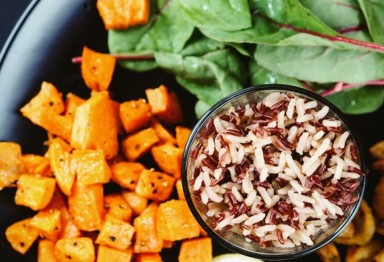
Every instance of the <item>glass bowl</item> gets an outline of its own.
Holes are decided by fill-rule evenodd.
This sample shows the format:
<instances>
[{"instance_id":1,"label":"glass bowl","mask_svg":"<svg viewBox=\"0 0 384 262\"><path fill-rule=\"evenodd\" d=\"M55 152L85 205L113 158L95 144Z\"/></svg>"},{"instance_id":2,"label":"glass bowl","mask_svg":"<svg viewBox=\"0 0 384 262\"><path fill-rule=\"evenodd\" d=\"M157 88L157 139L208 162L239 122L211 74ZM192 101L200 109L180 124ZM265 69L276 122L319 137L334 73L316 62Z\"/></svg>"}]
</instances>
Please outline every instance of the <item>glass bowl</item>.
<instances>
[{"instance_id":1,"label":"glass bowl","mask_svg":"<svg viewBox=\"0 0 384 262\"><path fill-rule=\"evenodd\" d=\"M366 169L360 145L355 133L340 110L326 99L310 91L293 86L272 84L250 87L231 94L214 105L196 124L189 138L184 152L182 164L182 183L187 203L196 219L202 227L215 241L228 249L248 256L266 260L284 260L298 258L311 253L327 244L337 237L354 217L360 205L364 190ZM249 139L250 131L262 138L269 136L273 142L258 142ZM310 164L303 164L314 155L314 161L322 162L316 170L309 171ZM307 144L306 153L299 141L305 131L311 139ZM347 198L347 193L335 190L337 186L355 187ZM327 134L333 143L321 152L320 144L326 140ZM292 159L300 167L299 174L292 174ZM288 139L292 125L297 127L298 133ZM350 136L340 144L341 134L346 130ZM312 199L297 203L298 195L303 195ZM219 150L236 153L234 157L228 157ZM326 132L320 139L314 135L322 130ZM315 198L315 191L319 192L324 198ZM272 201L267 197L260 191L267 191ZM277 103L283 96L288 102ZM335 133L339 140L335 140L329 132ZM333 209L323 203L327 201L333 205ZM250 197L252 190L256 191L256 197ZM306 114L312 114L316 119L307 118ZM297 180L302 187L297 188L297 183L289 180ZM263 152L263 161L256 151ZM311 241L302 236L302 232L309 236ZM295 100L293 109L289 104L291 100ZM279 224L286 224L290 226L289 230ZM235 137L249 137L241 141ZM282 163L275 162L282 155ZM353 159L354 163L346 162L348 158ZM288 203L290 212L284 211ZM303 103L317 101L308 104L303 108ZM313 223L321 227L307 226ZM214 119L222 124L216 126ZM295 178L289 178L283 174L288 174ZM337 204L341 209L333 210ZM281 174L280 164L285 173ZM331 146L337 143L336 150ZM221 139L217 134L222 131ZM313 213L305 216L306 211ZM260 133L258 128L265 128ZM321 178L321 183L314 182ZM259 213L266 213L256 218ZM273 227L262 227L270 224ZM272 169L277 166L280 170ZM238 150L234 151L232 145Z\"/></svg>"}]
</instances>

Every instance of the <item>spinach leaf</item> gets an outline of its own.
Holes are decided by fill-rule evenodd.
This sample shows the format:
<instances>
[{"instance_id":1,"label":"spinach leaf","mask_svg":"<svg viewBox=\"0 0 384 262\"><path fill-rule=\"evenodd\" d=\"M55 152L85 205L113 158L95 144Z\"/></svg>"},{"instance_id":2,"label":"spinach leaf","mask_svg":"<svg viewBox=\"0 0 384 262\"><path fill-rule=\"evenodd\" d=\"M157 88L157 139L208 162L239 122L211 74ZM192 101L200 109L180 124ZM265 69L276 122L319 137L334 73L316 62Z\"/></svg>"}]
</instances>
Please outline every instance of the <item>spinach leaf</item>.
<instances>
[{"instance_id":1,"label":"spinach leaf","mask_svg":"<svg viewBox=\"0 0 384 262\"><path fill-rule=\"evenodd\" d=\"M176 1L184 16L188 18L191 23L198 27L232 31L235 31L251 27L251 17L248 2L247 0L218 0L214 1L198 0L173 0Z\"/></svg>"},{"instance_id":2,"label":"spinach leaf","mask_svg":"<svg viewBox=\"0 0 384 262\"><path fill-rule=\"evenodd\" d=\"M375 43L384 44L384 2L381 0L358 0L359 3L365 17L368 27L370 33Z\"/></svg>"},{"instance_id":3,"label":"spinach leaf","mask_svg":"<svg viewBox=\"0 0 384 262\"><path fill-rule=\"evenodd\" d=\"M384 55L374 52L355 50L339 50L331 48L321 47L317 47L279 46L281 47L262 45L258 45L254 56L258 64L270 70L283 75L311 82L325 83L342 81L349 83L359 83L371 80L380 79L384 78Z\"/></svg>"},{"instance_id":4,"label":"spinach leaf","mask_svg":"<svg viewBox=\"0 0 384 262\"><path fill-rule=\"evenodd\" d=\"M344 91L335 93L331 95L326 97L330 101L336 105L341 110L345 113L350 114L359 114L368 113L372 112L376 110L383 104L384 100L384 87L367 86L367 87L348 89Z\"/></svg>"},{"instance_id":5,"label":"spinach leaf","mask_svg":"<svg viewBox=\"0 0 384 262\"><path fill-rule=\"evenodd\" d=\"M110 53L141 53L144 51L157 52L155 51L179 52L184 48L185 44L192 34L194 29L193 25L187 21L184 17L179 15L179 11L175 1L163 0L151 0L151 15L150 20L146 25L129 28L126 30L109 30L108 35L108 42ZM141 71L153 69L157 66L155 61L120 61L121 65L126 68L137 71Z\"/></svg>"}]
</instances>

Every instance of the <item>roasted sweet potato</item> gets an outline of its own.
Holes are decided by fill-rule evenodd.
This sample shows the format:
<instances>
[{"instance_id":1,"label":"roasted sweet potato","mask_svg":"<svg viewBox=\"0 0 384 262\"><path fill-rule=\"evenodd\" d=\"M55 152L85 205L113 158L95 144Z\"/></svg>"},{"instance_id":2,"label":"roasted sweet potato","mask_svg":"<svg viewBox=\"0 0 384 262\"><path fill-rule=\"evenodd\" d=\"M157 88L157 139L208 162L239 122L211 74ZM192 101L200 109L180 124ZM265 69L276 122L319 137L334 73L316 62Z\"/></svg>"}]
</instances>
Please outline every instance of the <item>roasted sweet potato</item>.
<instances>
[{"instance_id":1,"label":"roasted sweet potato","mask_svg":"<svg viewBox=\"0 0 384 262\"><path fill-rule=\"evenodd\" d=\"M11 142L0 142L0 190L6 187L15 187L18 179L21 173L24 172L24 166L22 158L21 148L19 144Z\"/></svg>"},{"instance_id":2,"label":"roasted sweet potato","mask_svg":"<svg viewBox=\"0 0 384 262\"><path fill-rule=\"evenodd\" d=\"M163 261L159 253L138 253L135 258L135 262L161 262Z\"/></svg>"},{"instance_id":3,"label":"roasted sweet potato","mask_svg":"<svg viewBox=\"0 0 384 262\"><path fill-rule=\"evenodd\" d=\"M20 176L17 185L17 189L15 197L15 203L18 205L26 206L34 210L40 210L44 208L49 204L54 193L55 189L56 182L54 178L51 178L34 175L27 175L25 174Z\"/></svg>"},{"instance_id":4,"label":"roasted sweet potato","mask_svg":"<svg viewBox=\"0 0 384 262\"><path fill-rule=\"evenodd\" d=\"M176 126L175 130L176 134L176 139L178 147L184 150L185 147L188 139L191 133L191 129L188 128L183 126Z\"/></svg>"},{"instance_id":5,"label":"roasted sweet potato","mask_svg":"<svg viewBox=\"0 0 384 262\"><path fill-rule=\"evenodd\" d=\"M384 193L383 195L384 189L384 176L381 176L380 180L379 180L378 184L376 184L373 197L372 204L372 208L374 212L374 213L379 221L384 221Z\"/></svg>"},{"instance_id":6,"label":"roasted sweet potato","mask_svg":"<svg viewBox=\"0 0 384 262\"><path fill-rule=\"evenodd\" d=\"M137 193L129 191L123 191L122 194L123 198L124 198L131 208L135 216L138 215L144 211L147 206L148 202L148 199L144 197L139 196Z\"/></svg>"},{"instance_id":7,"label":"roasted sweet potato","mask_svg":"<svg viewBox=\"0 0 384 262\"><path fill-rule=\"evenodd\" d=\"M108 54L103 54L92 50L85 46L83 48L81 66L81 71L83 79L85 83L91 90L98 91L103 91L108 89L110 84L116 63L116 59Z\"/></svg>"},{"instance_id":8,"label":"roasted sweet potato","mask_svg":"<svg viewBox=\"0 0 384 262\"><path fill-rule=\"evenodd\" d=\"M182 244L181 245L180 252L178 257L178 261L181 262L199 261L200 262L208 262L212 261L213 258L212 253L212 242L211 238L207 237L205 238L199 238L187 240L183 240Z\"/></svg>"},{"instance_id":9,"label":"roasted sweet potato","mask_svg":"<svg viewBox=\"0 0 384 262\"><path fill-rule=\"evenodd\" d=\"M160 85L158 88L152 89L146 89L146 95L149 103L151 107L152 114L156 116L159 120L170 125L179 123L183 121L183 116L180 104L178 99L176 95L168 90L164 85Z\"/></svg>"},{"instance_id":10,"label":"roasted sweet potato","mask_svg":"<svg viewBox=\"0 0 384 262\"><path fill-rule=\"evenodd\" d=\"M172 143L172 144L176 145L176 140L173 134L162 125L159 121L154 118L153 117L150 123L150 126L155 130L156 134L159 138L161 142L165 143L166 142Z\"/></svg>"},{"instance_id":11,"label":"roasted sweet potato","mask_svg":"<svg viewBox=\"0 0 384 262\"><path fill-rule=\"evenodd\" d=\"M134 227L130 224L112 216L107 214L104 222L97 238L95 242L102 245L107 245L111 247L116 249L123 250L127 249L131 244L132 238L135 231Z\"/></svg>"},{"instance_id":12,"label":"roasted sweet potato","mask_svg":"<svg viewBox=\"0 0 384 262\"><path fill-rule=\"evenodd\" d=\"M152 117L150 106L148 104L144 99L140 99L136 100L133 100L122 103L120 105L119 113L120 119L124 128L125 132L129 133L136 131L149 125L149 123Z\"/></svg>"},{"instance_id":13,"label":"roasted sweet potato","mask_svg":"<svg viewBox=\"0 0 384 262\"><path fill-rule=\"evenodd\" d=\"M38 252L37 261L40 262L56 262L58 261L54 253L55 246L55 242L47 239L40 239L38 243L38 249L37 254Z\"/></svg>"},{"instance_id":14,"label":"roasted sweet potato","mask_svg":"<svg viewBox=\"0 0 384 262\"><path fill-rule=\"evenodd\" d=\"M316 251L316 254L320 256L320 260L323 262L340 262L341 260L339 252L337 248L334 243L331 243L321 248Z\"/></svg>"},{"instance_id":15,"label":"roasted sweet potato","mask_svg":"<svg viewBox=\"0 0 384 262\"><path fill-rule=\"evenodd\" d=\"M39 234L48 239L54 241L58 240L61 233L62 227L61 217L61 213L59 210L55 209L51 209L47 210L44 210L40 211L34 216L30 222L30 225L37 229L39 232Z\"/></svg>"},{"instance_id":16,"label":"roasted sweet potato","mask_svg":"<svg viewBox=\"0 0 384 262\"><path fill-rule=\"evenodd\" d=\"M183 190L182 183L181 179L178 179L176 183L176 188L178 196L178 199L181 200L185 200L185 196Z\"/></svg>"},{"instance_id":17,"label":"roasted sweet potato","mask_svg":"<svg viewBox=\"0 0 384 262\"><path fill-rule=\"evenodd\" d=\"M65 116L72 118L74 117L77 107L81 105L86 101L73 93L69 93L66 95L65 106Z\"/></svg>"},{"instance_id":18,"label":"roasted sweet potato","mask_svg":"<svg viewBox=\"0 0 384 262\"><path fill-rule=\"evenodd\" d=\"M121 186L121 187L132 190L135 190L138 181L141 173L142 171L147 170L145 166L138 162L120 162L111 166L112 180Z\"/></svg>"},{"instance_id":19,"label":"roasted sweet potato","mask_svg":"<svg viewBox=\"0 0 384 262\"><path fill-rule=\"evenodd\" d=\"M384 140L380 141L375 144L369 149L370 153L371 154L373 158L378 159L384 159Z\"/></svg>"},{"instance_id":20,"label":"roasted sweet potato","mask_svg":"<svg viewBox=\"0 0 384 262\"><path fill-rule=\"evenodd\" d=\"M123 140L122 145L122 152L128 161L135 161L144 154L148 152L152 147L155 144L159 141L159 139L155 132L152 128L149 128L139 131L128 136Z\"/></svg>"},{"instance_id":21,"label":"roasted sweet potato","mask_svg":"<svg viewBox=\"0 0 384 262\"><path fill-rule=\"evenodd\" d=\"M159 168L166 173L171 175L177 179L181 177L181 166L183 150L179 148L168 142L162 144L156 145L152 147L151 152L154 159Z\"/></svg>"},{"instance_id":22,"label":"roasted sweet potato","mask_svg":"<svg viewBox=\"0 0 384 262\"><path fill-rule=\"evenodd\" d=\"M19 221L7 227L5 234L6 237L8 241L11 245L14 250L22 254L25 254L29 249L37 238L39 234L38 230L31 226L30 224L31 218L29 218L21 221Z\"/></svg>"},{"instance_id":23,"label":"roasted sweet potato","mask_svg":"<svg viewBox=\"0 0 384 262\"><path fill-rule=\"evenodd\" d=\"M30 174L38 174L44 176L51 176L52 174L50 166L49 159L43 156L38 155L34 154L25 154L23 155L22 156L22 160L24 167L25 173Z\"/></svg>"},{"instance_id":24,"label":"roasted sweet potato","mask_svg":"<svg viewBox=\"0 0 384 262\"><path fill-rule=\"evenodd\" d=\"M118 124L112 103L107 92L103 92L98 92L81 105L82 106L77 107L73 123L71 139L71 145L77 149L102 149L107 160L112 158L118 153Z\"/></svg>"},{"instance_id":25,"label":"roasted sweet potato","mask_svg":"<svg viewBox=\"0 0 384 262\"><path fill-rule=\"evenodd\" d=\"M186 202L182 200L170 200L160 204L159 207L157 217L157 232L159 237L165 240L169 240L173 241L180 240L188 238L198 237L200 233L200 227L198 223L193 216Z\"/></svg>"},{"instance_id":26,"label":"roasted sweet potato","mask_svg":"<svg viewBox=\"0 0 384 262\"><path fill-rule=\"evenodd\" d=\"M98 248L97 257L97 262L112 262L110 261L118 262L122 261L122 262L126 261L127 262L131 261L131 260L133 256L133 252L131 248L129 248L125 250L120 250L109 247L104 245L100 245Z\"/></svg>"},{"instance_id":27,"label":"roasted sweet potato","mask_svg":"<svg viewBox=\"0 0 384 262\"><path fill-rule=\"evenodd\" d=\"M155 201L161 202L167 200L170 196L173 190L173 187L176 181L176 179L162 172L151 170L144 170L141 174L139 179L135 190L137 194L148 199Z\"/></svg>"},{"instance_id":28,"label":"roasted sweet potato","mask_svg":"<svg viewBox=\"0 0 384 262\"><path fill-rule=\"evenodd\" d=\"M369 261L373 261L373 259L383 248L384 250L384 242L380 240L376 239L371 240L368 244L361 246L352 246L348 248L346 256L346 262L352 262Z\"/></svg>"},{"instance_id":29,"label":"roasted sweet potato","mask_svg":"<svg viewBox=\"0 0 384 262\"><path fill-rule=\"evenodd\" d=\"M73 262L73 261L84 262L91 262L95 261L95 249L91 238L85 237L78 238L71 238L61 239L56 242L54 253L58 261Z\"/></svg>"},{"instance_id":30,"label":"roasted sweet potato","mask_svg":"<svg viewBox=\"0 0 384 262\"><path fill-rule=\"evenodd\" d=\"M115 194L110 194L105 196L104 199L104 206L107 211L107 214L126 222L131 222L132 214L133 212L129 205L125 200L120 194L114 193Z\"/></svg>"},{"instance_id":31,"label":"roasted sweet potato","mask_svg":"<svg viewBox=\"0 0 384 262\"><path fill-rule=\"evenodd\" d=\"M62 207L61 209L60 207L61 216L62 228L60 238L71 238L80 237L82 236L82 232L80 230L75 224L67 207Z\"/></svg>"}]
</instances>

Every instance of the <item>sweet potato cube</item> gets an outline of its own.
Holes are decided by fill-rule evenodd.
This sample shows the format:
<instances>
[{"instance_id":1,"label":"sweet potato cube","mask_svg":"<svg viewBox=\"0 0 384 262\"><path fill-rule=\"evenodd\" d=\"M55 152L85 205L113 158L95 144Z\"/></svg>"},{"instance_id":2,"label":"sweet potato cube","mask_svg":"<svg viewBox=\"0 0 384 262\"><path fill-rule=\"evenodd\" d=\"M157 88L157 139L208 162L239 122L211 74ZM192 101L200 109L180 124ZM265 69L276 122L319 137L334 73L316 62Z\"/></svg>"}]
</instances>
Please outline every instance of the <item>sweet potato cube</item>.
<instances>
[{"instance_id":1,"label":"sweet potato cube","mask_svg":"<svg viewBox=\"0 0 384 262\"><path fill-rule=\"evenodd\" d=\"M38 243L38 249L37 254L38 252L37 261L40 262L56 262L58 261L55 256L54 252L55 246L55 242L47 239L40 239Z\"/></svg>"},{"instance_id":2,"label":"sweet potato cube","mask_svg":"<svg viewBox=\"0 0 384 262\"><path fill-rule=\"evenodd\" d=\"M75 174L72 169L72 158L70 152L70 146L64 141L58 138L51 140L48 151L48 155L51 167L55 175L56 180L58 186L65 195L70 195L75 179Z\"/></svg>"},{"instance_id":3,"label":"sweet potato cube","mask_svg":"<svg viewBox=\"0 0 384 262\"><path fill-rule=\"evenodd\" d=\"M176 94L170 92L164 85L160 85L158 88L152 89L147 89L145 90L148 101L151 107L151 113L155 116L161 121L167 124L173 125L179 123L183 121L183 116L181 106L177 97Z\"/></svg>"},{"instance_id":4,"label":"sweet potato cube","mask_svg":"<svg viewBox=\"0 0 384 262\"><path fill-rule=\"evenodd\" d=\"M108 183L111 176L111 172L109 167L106 161L102 150L74 150L72 154L73 166L75 170L77 178L77 182L81 185L90 185L100 183Z\"/></svg>"},{"instance_id":5,"label":"sweet potato cube","mask_svg":"<svg viewBox=\"0 0 384 262\"><path fill-rule=\"evenodd\" d=\"M170 196L173 190L173 188L176 179L162 172L151 170L144 170L141 174L137 185L135 190L137 194L148 199L155 201L161 202L167 200Z\"/></svg>"},{"instance_id":6,"label":"sweet potato cube","mask_svg":"<svg viewBox=\"0 0 384 262\"><path fill-rule=\"evenodd\" d=\"M122 145L122 151L124 156L130 161L134 161L136 160L144 154L148 152L154 144L156 144L159 140L158 136L157 136L155 131L151 128L147 128L147 129L142 130L128 136L123 140Z\"/></svg>"},{"instance_id":7,"label":"sweet potato cube","mask_svg":"<svg viewBox=\"0 0 384 262\"><path fill-rule=\"evenodd\" d=\"M49 204L54 193L55 189L56 182L54 178L43 177L34 175L30 175L22 174L19 178L17 185L17 189L15 197L15 203L18 205L26 206L36 211L45 208Z\"/></svg>"},{"instance_id":8,"label":"sweet potato cube","mask_svg":"<svg viewBox=\"0 0 384 262\"><path fill-rule=\"evenodd\" d=\"M148 125L152 117L150 107L148 103L143 99L136 100L128 101L120 104L119 114L124 130L128 133L136 131Z\"/></svg>"},{"instance_id":9,"label":"sweet potato cube","mask_svg":"<svg viewBox=\"0 0 384 262\"><path fill-rule=\"evenodd\" d=\"M186 202L182 200L170 200L159 205L157 217L157 232L159 237L165 240L169 240L173 241L196 237L200 235L200 227L198 223L193 216Z\"/></svg>"},{"instance_id":10,"label":"sweet potato cube","mask_svg":"<svg viewBox=\"0 0 384 262\"><path fill-rule=\"evenodd\" d=\"M183 191L182 180L180 179L178 179L176 183L176 188L178 196L178 199L181 200L185 200L185 196Z\"/></svg>"},{"instance_id":11,"label":"sweet potato cube","mask_svg":"<svg viewBox=\"0 0 384 262\"><path fill-rule=\"evenodd\" d=\"M65 116L72 118L74 117L77 107L81 105L85 102L85 100L72 93L68 93L66 96L65 107Z\"/></svg>"},{"instance_id":12,"label":"sweet potato cube","mask_svg":"<svg viewBox=\"0 0 384 262\"><path fill-rule=\"evenodd\" d=\"M177 179L180 178L181 174L181 166L183 150L179 148L168 142L167 143L156 145L152 147L151 152L154 159L159 168L166 173L170 174Z\"/></svg>"},{"instance_id":13,"label":"sweet potato cube","mask_svg":"<svg viewBox=\"0 0 384 262\"><path fill-rule=\"evenodd\" d=\"M33 227L30 224L31 218L29 218L17 222L7 227L5 234L6 237L8 241L11 245L14 250L22 254L25 254L29 249L37 238L39 234L38 230L37 230Z\"/></svg>"},{"instance_id":14,"label":"sweet potato cube","mask_svg":"<svg viewBox=\"0 0 384 262\"><path fill-rule=\"evenodd\" d=\"M68 238L81 237L82 235L81 231L80 230L75 224L72 219L71 215L68 209L69 208L63 207L60 209L61 215L62 228L60 238Z\"/></svg>"},{"instance_id":15,"label":"sweet potato cube","mask_svg":"<svg viewBox=\"0 0 384 262\"><path fill-rule=\"evenodd\" d=\"M50 209L55 209L59 210L63 207L66 207L66 200L63 195L61 191L56 187L52 196L51 200L48 205L47 205L45 209L49 210Z\"/></svg>"},{"instance_id":16,"label":"sweet potato cube","mask_svg":"<svg viewBox=\"0 0 384 262\"><path fill-rule=\"evenodd\" d=\"M109 262L113 261L118 262L122 261L130 262L133 256L133 252L131 248L129 248L125 250L120 250L109 247L108 246L100 245L98 249L97 258L97 262Z\"/></svg>"},{"instance_id":17,"label":"sweet potato cube","mask_svg":"<svg viewBox=\"0 0 384 262\"><path fill-rule=\"evenodd\" d=\"M26 154L22 155L22 160L24 167L25 173L30 174L38 174L44 176L50 176L52 175L50 166L49 159L43 156L32 154Z\"/></svg>"},{"instance_id":18,"label":"sweet potato cube","mask_svg":"<svg viewBox=\"0 0 384 262\"><path fill-rule=\"evenodd\" d=\"M131 244L132 237L135 231L134 227L130 224L112 216L107 214L104 221L103 225L95 242L102 245L107 245L111 247L116 249L123 250L127 249Z\"/></svg>"},{"instance_id":19,"label":"sweet potato cube","mask_svg":"<svg viewBox=\"0 0 384 262\"><path fill-rule=\"evenodd\" d=\"M205 238L200 238L185 240L182 242L178 259L179 262L186 262L195 261L208 262L212 261L213 258L212 253L212 242L211 238L207 237Z\"/></svg>"},{"instance_id":20,"label":"sweet potato cube","mask_svg":"<svg viewBox=\"0 0 384 262\"><path fill-rule=\"evenodd\" d=\"M40 126L44 128L47 132L51 134L62 138L67 141L70 141L72 129L73 121L74 120L70 118L65 116L53 114L52 114L48 112L46 113L41 114L41 124Z\"/></svg>"},{"instance_id":21,"label":"sweet potato cube","mask_svg":"<svg viewBox=\"0 0 384 262\"><path fill-rule=\"evenodd\" d=\"M88 231L92 231L100 229L101 227L104 210L103 207L103 186L100 184L96 184L85 186L75 183L73 188L72 193L68 198L69 210L70 214L72 215L74 224L81 230Z\"/></svg>"},{"instance_id":22,"label":"sweet potato cube","mask_svg":"<svg viewBox=\"0 0 384 262\"><path fill-rule=\"evenodd\" d=\"M108 89L111 82L116 62L116 58L113 57L108 54L103 54L92 50L85 46L84 46L82 54L81 71L83 79L88 88L95 91L103 91Z\"/></svg>"},{"instance_id":23,"label":"sweet potato cube","mask_svg":"<svg viewBox=\"0 0 384 262\"><path fill-rule=\"evenodd\" d=\"M138 162L120 162L111 166L112 180L116 183L120 185L121 187L132 190L135 190L138 181L141 173L142 171L147 170L145 166Z\"/></svg>"},{"instance_id":24,"label":"sweet potato cube","mask_svg":"<svg viewBox=\"0 0 384 262\"><path fill-rule=\"evenodd\" d=\"M176 145L176 140L174 136L157 120L154 118L152 118L150 125L155 131L161 142L166 143L164 142L169 142L175 145Z\"/></svg>"},{"instance_id":25,"label":"sweet potato cube","mask_svg":"<svg viewBox=\"0 0 384 262\"><path fill-rule=\"evenodd\" d=\"M61 233L62 226L61 221L61 213L59 210L53 209L49 209L51 210L44 210L40 211L34 216L30 222L30 225L37 229L41 235L50 240L55 241L58 239Z\"/></svg>"},{"instance_id":26,"label":"sweet potato cube","mask_svg":"<svg viewBox=\"0 0 384 262\"><path fill-rule=\"evenodd\" d=\"M135 218L134 222L134 226L136 231L136 235L135 243L133 247L134 253L144 253L161 252L163 244L163 240L158 237L156 229L157 226L156 221L158 206L156 203L151 203L139 216Z\"/></svg>"},{"instance_id":27,"label":"sweet potato cube","mask_svg":"<svg viewBox=\"0 0 384 262\"><path fill-rule=\"evenodd\" d=\"M135 262L161 262L163 261L159 253L139 253L136 255Z\"/></svg>"},{"instance_id":28,"label":"sweet potato cube","mask_svg":"<svg viewBox=\"0 0 384 262\"><path fill-rule=\"evenodd\" d=\"M11 142L0 142L0 190L6 187L15 187L20 174L24 171L24 167L23 163L22 158L21 148L19 144Z\"/></svg>"},{"instance_id":29,"label":"sweet potato cube","mask_svg":"<svg viewBox=\"0 0 384 262\"><path fill-rule=\"evenodd\" d=\"M107 211L107 214L126 222L130 222L132 217L132 212L133 212L129 205L125 200L120 194L109 194L111 195L106 195L104 198L104 206Z\"/></svg>"},{"instance_id":30,"label":"sweet potato cube","mask_svg":"<svg viewBox=\"0 0 384 262\"><path fill-rule=\"evenodd\" d=\"M71 262L75 261L82 262L91 262L95 261L95 249L91 238L85 237L78 238L71 238L61 239L57 241L55 247L54 252L56 257L58 261Z\"/></svg>"},{"instance_id":31,"label":"sweet potato cube","mask_svg":"<svg viewBox=\"0 0 384 262\"><path fill-rule=\"evenodd\" d=\"M118 124L111 100L110 99L107 92L98 92L81 105L82 106L77 107L73 123L71 139L71 145L77 149L102 149L107 160L112 158L118 153Z\"/></svg>"},{"instance_id":32,"label":"sweet potato cube","mask_svg":"<svg viewBox=\"0 0 384 262\"><path fill-rule=\"evenodd\" d=\"M185 147L188 139L191 133L191 129L188 128L183 126L176 126L175 130L176 134L176 139L178 147L184 150Z\"/></svg>"},{"instance_id":33,"label":"sweet potato cube","mask_svg":"<svg viewBox=\"0 0 384 262\"><path fill-rule=\"evenodd\" d=\"M174 241L164 240L163 241L163 249L168 249L173 247L175 243Z\"/></svg>"},{"instance_id":34,"label":"sweet potato cube","mask_svg":"<svg viewBox=\"0 0 384 262\"><path fill-rule=\"evenodd\" d=\"M123 191L122 194L122 196L131 208L133 212L133 215L137 215L143 212L147 206L148 202L148 199L144 197L138 195L137 193L129 191Z\"/></svg>"}]
</instances>

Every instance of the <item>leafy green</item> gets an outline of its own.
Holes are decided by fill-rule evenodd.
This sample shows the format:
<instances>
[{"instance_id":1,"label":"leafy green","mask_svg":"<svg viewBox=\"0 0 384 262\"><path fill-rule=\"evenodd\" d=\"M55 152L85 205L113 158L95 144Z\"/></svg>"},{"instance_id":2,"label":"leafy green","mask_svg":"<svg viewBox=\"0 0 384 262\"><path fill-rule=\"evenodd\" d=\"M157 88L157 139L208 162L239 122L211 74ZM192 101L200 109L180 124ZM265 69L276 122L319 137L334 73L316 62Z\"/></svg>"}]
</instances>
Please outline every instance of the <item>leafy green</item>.
<instances>
[{"instance_id":1,"label":"leafy green","mask_svg":"<svg viewBox=\"0 0 384 262\"><path fill-rule=\"evenodd\" d=\"M359 3L366 20L368 27L370 33L373 39L376 43L384 44L384 1L380 0L358 0L358 4Z\"/></svg>"}]
</instances>

